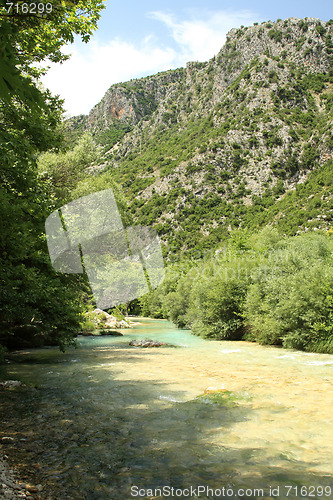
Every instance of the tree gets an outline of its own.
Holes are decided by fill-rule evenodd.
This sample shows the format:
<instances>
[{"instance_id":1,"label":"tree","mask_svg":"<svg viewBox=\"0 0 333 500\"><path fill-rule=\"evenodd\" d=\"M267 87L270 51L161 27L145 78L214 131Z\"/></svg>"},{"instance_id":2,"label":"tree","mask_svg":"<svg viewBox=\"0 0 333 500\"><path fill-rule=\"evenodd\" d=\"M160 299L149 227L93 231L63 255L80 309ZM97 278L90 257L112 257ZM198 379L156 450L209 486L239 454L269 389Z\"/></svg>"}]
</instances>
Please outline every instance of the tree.
<instances>
[{"instance_id":1,"label":"tree","mask_svg":"<svg viewBox=\"0 0 333 500\"><path fill-rule=\"evenodd\" d=\"M48 151L39 156L38 161L38 168L40 177L46 181L49 181L51 192L59 202L59 206L69 201L71 194L78 183L83 177L88 167L101 160L101 148L97 146L94 140L90 134L86 131L81 137L73 148L66 151Z\"/></svg>"},{"instance_id":2,"label":"tree","mask_svg":"<svg viewBox=\"0 0 333 500\"><path fill-rule=\"evenodd\" d=\"M33 66L34 63L49 60L53 62L60 62L66 60L70 56L62 54L61 49L64 45L74 41L74 35L80 35L83 42L88 42L97 25L100 16L100 12L104 7L103 0L61 0L53 2L51 12L45 11L38 13L24 12L22 0L17 2L18 8L9 8L5 0L1 0L0 5L0 99L8 101L14 96L19 97L32 107L43 106L43 97L34 84L36 78L41 75L44 71Z\"/></svg>"},{"instance_id":3,"label":"tree","mask_svg":"<svg viewBox=\"0 0 333 500\"><path fill-rule=\"evenodd\" d=\"M44 222L47 216L55 207L54 201L48 197L47 182L37 177L37 157L40 152L59 147L61 140L58 128L63 113L61 100L52 96L48 90L41 90L38 80L43 71L33 65L47 59L57 63L68 57L62 55L60 49L66 42L72 42L75 34L80 35L86 43L96 26L100 11L103 7L102 0L86 0L81 1L53 3L53 13L31 15L6 11L4 7L0 6L0 211L0 344L15 347L21 345L40 345L46 342L63 346L72 341L73 336L80 328L82 305L82 278L75 276L58 275L51 266L47 251L44 230Z\"/></svg>"}]
</instances>

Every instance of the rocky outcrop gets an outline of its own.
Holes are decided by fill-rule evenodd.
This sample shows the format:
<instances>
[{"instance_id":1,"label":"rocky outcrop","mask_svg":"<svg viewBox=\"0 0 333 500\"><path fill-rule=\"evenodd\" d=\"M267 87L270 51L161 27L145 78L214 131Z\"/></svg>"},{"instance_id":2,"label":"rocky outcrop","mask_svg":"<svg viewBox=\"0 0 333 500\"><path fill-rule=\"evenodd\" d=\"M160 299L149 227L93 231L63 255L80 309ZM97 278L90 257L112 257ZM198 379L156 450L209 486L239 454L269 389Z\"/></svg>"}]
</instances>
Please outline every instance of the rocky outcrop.
<instances>
[{"instance_id":1,"label":"rocky outcrop","mask_svg":"<svg viewBox=\"0 0 333 500\"><path fill-rule=\"evenodd\" d=\"M85 330L80 333L85 336L96 335L103 335L122 336L122 333L117 331L119 329L125 329L132 328L133 324L130 320L122 319L118 319L114 316L98 308L94 310L86 313L86 320L87 322Z\"/></svg>"},{"instance_id":2,"label":"rocky outcrop","mask_svg":"<svg viewBox=\"0 0 333 500\"><path fill-rule=\"evenodd\" d=\"M89 115L80 115L69 120L68 124L70 128L79 128L82 130L90 130L94 133L107 129L120 123L123 124L136 125L140 120L149 118L166 96L169 88L182 81L186 71L181 67L180 69L157 73L159 74L139 79L134 79L128 82L113 85L108 89L103 98L90 112Z\"/></svg>"},{"instance_id":3,"label":"rocky outcrop","mask_svg":"<svg viewBox=\"0 0 333 500\"><path fill-rule=\"evenodd\" d=\"M99 328L109 328L107 329L116 328L130 328L130 322L125 320L125 319L118 320L115 316L111 315L104 311L98 308L97 308L92 312L94 320L96 324Z\"/></svg>"}]
</instances>

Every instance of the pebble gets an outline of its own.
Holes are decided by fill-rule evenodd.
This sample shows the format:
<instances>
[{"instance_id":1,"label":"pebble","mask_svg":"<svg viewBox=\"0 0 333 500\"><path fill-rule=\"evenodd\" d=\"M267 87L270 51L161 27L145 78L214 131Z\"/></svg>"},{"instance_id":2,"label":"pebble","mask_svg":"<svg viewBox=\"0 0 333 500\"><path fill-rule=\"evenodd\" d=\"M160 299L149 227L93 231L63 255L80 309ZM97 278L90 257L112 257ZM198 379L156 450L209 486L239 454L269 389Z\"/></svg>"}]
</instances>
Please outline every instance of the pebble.
<instances>
[{"instance_id":1,"label":"pebble","mask_svg":"<svg viewBox=\"0 0 333 500\"><path fill-rule=\"evenodd\" d=\"M9 469L7 464L3 460L4 457L0 457L0 496L1 500L17 500L32 497L31 493L37 493L42 490L42 485L34 486L20 483L16 480L13 472Z\"/></svg>"},{"instance_id":2,"label":"pebble","mask_svg":"<svg viewBox=\"0 0 333 500\"><path fill-rule=\"evenodd\" d=\"M1 500L20 500L34 497L36 499L41 497L35 495L43 489L42 485L40 484L36 486L20 483L16 478L14 472L10 469L5 461L9 457L4 454L0 454L0 496ZM9 380L5 381L0 380L0 388L8 389L22 386L26 386L22 382ZM10 436L3 436L0 440L0 444L12 443L16 440ZM23 438L19 440L23 442L27 440Z\"/></svg>"}]
</instances>

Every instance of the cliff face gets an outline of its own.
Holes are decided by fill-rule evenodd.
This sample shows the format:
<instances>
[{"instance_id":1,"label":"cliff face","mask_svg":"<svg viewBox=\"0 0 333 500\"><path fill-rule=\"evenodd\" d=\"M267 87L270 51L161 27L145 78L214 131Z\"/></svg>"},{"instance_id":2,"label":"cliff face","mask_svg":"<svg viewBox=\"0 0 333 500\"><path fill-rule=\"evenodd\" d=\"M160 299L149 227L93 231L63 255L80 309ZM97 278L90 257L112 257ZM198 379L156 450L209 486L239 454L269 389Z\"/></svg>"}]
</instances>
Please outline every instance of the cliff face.
<instances>
[{"instance_id":1,"label":"cliff face","mask_svg":"<svg viewBox=\"0 0 333 500\"><path fill-rule=\"evenodd\" d=\"M81 125L83 129L88 129L95 133L110 127L118 122L134 125L144 118L152 114L163 100L169 88L177 82L181 81L184 75L184 68L177 70L163 72L153 76L140 79L134 79L128 82L116 84L110 87L101 101L90 111L89 115L81 117ZM71 119L75 123L77 118Z\"/></svg>"},{"instance_id":2,"label":"cliff face","mask_svg":"<svg viewBox=\"0 0 333 500\"><path fill-rule=\"evenodd\" d=\"M111 140L105 156L106 166L133 200L132 205L133 211L142 223L156 223L167 239L181 239L180 247L188 245L187 234L197 231L198 238L220 237L225 229L245 224L259 205L264 211L284 197L285 192L306 181L311 172L321 167L332 158L333 146L333 63L332 22L325 23L315 19L300 20L294 18L231 31L218 55L206 63L189 62L185 68L112 86L99 104L95 106L88 116L77 119L81 127L90 129L98 140L100 133L128 123L132 131L124 130L116 145ZM331 215L327 214L325 220L329 223Z\"/></svg>"}]
</instances>

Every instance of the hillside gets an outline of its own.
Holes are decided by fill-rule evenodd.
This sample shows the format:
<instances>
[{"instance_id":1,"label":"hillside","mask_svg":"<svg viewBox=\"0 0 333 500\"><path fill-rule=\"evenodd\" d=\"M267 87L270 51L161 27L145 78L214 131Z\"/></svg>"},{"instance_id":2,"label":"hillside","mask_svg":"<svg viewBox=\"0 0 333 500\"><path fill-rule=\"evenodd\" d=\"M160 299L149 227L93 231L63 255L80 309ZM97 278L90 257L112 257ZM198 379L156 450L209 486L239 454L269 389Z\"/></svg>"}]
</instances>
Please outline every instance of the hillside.
<instances>
[{"instance_id":1,"label":"hillside","mask_svg":"<svg viewBox=\"0 0 333 500\"><path fill-rule=\"evenodd\" d=\"M259 226L268 222L279 225L289 235L309 228L328 229L332 221L333 200L329 187L331 179L320 173L322 168L330 169L333 147L333 62L332 21L326 23L312 18L301 20L294 18L231 30L224 46L216 56L206 63L188 63L187 67L112 86L99 104L92 109L89 115L70 119L71 133L78 134L87 129L104 148L104 158L98 170L111 172L114 179L121 184L131 204L131 211L141 224L155 224L170 253L191 248L197 250L217 244L233 227ZM317 175L325 178L318 190ZM308 186L317 185L314 192Z\"/></svg>"}]
</instances>

